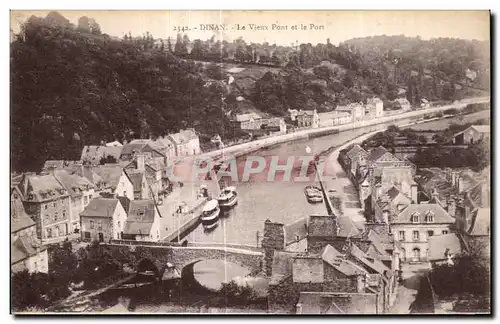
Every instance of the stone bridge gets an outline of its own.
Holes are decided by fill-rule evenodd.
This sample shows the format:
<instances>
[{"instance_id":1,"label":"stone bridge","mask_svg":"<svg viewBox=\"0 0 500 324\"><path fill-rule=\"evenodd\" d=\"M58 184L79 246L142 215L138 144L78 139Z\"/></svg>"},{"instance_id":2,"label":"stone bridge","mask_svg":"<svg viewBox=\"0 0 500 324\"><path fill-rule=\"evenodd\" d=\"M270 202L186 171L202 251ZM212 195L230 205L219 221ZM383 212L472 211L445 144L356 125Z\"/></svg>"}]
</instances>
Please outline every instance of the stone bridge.
<instances>
[{"instance_id":1,"label":"stone bridge","mask_svg":"<svg viewBox=\"0 0 500 324\"><path fill-rule=\"evenodd\" d=\"M153 264L156 268L158 276L162 276L167 267L167 263L171 263L181 274L184 267L203 260L225 260L244 267L251 272L258 272L263 267L263 252L258 248L242 245L231 244L227 245L219 244L191 244L187 246L182 246L179 244L163 242L142 242L118 240L114 240L109 243L101 243L115 259L119 260L124 264L128 264L137 271L147 270L145 269L139 269L141 264Z\"/></svg>"}]
</instances>

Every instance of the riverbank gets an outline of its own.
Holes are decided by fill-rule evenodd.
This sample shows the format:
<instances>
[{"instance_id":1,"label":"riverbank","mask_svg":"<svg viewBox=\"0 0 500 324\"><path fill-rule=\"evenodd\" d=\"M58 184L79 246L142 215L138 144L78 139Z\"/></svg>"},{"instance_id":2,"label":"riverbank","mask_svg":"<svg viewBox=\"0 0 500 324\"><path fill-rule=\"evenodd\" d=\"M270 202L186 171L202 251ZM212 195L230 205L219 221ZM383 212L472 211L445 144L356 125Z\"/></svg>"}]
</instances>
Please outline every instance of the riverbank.
<instances>
[{"instance_id":1,"label":"riverbank","mask_svg":"<svg viewBox=\"0 0 500 324\"><path fill-rule=\"evenodd\" d=\"M329 135L348 130L350 130L382 124L408 118L423 117L450 109L455 109L460 110L464 109L467 105L472 104L486 103L491 100L487 97L475 98L465 99L459 102L449 105L429 108L405 112L370 120L365 120L341 125L307 129L287 134L274 136L236 145L202 154L198 157L205 158L216 158L225 155L230 155L237 157L251 153L258 150L278 144L293 141Z\"/></svg>"}]
</instances>

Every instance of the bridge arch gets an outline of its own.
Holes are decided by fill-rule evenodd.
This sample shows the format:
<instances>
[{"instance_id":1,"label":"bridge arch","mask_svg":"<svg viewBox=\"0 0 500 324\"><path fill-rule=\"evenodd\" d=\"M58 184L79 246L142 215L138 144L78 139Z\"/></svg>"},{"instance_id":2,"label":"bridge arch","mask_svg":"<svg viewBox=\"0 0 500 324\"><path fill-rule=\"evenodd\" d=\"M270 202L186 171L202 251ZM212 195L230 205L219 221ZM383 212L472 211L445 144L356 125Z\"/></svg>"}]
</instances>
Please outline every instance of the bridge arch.
<instances>
[{"instance_id":1,"label":"bridge arch","mask_svg":"<svg viewBox=\"0 0 500 324\"><path fill-rule=\"evenodd\" d=\"M136 268L137 273L143 273L147 271L153 271L155 274L158 279L162 274L161 269L159 269L157 265L151 259L147 258L143 258L138 261Z\"/></svg>"}]
</instances>

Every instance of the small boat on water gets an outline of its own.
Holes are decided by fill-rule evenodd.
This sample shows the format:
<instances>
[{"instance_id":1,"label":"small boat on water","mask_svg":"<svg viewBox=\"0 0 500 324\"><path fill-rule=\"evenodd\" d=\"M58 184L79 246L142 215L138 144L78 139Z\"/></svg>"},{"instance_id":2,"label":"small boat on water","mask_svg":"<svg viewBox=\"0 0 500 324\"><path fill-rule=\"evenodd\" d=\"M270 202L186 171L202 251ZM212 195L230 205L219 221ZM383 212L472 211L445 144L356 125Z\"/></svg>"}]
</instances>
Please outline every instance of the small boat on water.
<instances>
[{"instance_id":1,"label":"small boat on water","mask_svg":"<svg viewBox=\"0 0 500 324\"><path fill-rule=\"evenodd\" d=\"M216 227L216 222L219 216L220 211L219 204L218 200L214 199L212 199L207 202L203 208L202 213L200 217L203 225L206 228Z\"/></svg>"},{"instance_id":2,"label":"small boat on water","mask_svg":"<svg viewBox=\"0 0 500 324\"><path fill-rule=\"evenodd\" d=\"M320 188L315 186L310 185L305 187L304 192L309 203L319 203L323 201L323 198L322 193Z\"/></svg>"},{"instance_id":3,"label":"small boat on water","mask_svg":"<svg viewBox=\"0 0 500 324\"><path fill-rule=\"evenodd\" d=\"M220 207L222 207L229 208L234 206L237 202L237 194L236 189L233 185L228 187L224 188L217 199Z\"/></svg>"}]
</instances>

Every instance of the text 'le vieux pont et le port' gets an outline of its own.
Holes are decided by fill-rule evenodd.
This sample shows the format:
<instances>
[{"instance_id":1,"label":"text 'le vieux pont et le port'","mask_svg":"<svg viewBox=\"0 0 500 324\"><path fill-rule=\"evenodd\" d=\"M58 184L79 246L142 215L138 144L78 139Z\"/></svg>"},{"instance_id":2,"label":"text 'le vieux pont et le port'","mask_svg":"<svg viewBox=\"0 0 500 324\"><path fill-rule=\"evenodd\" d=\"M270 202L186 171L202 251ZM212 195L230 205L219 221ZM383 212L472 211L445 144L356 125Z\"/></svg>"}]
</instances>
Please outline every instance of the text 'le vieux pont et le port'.
<instances>
[{"instance_id":1,"label":"text 'le vieux pont et le port'","mask_svg":"<svg viewBox=\"0 0 500 324\"><path fill-rule=\"evenodd\" d=\"M236 24L232 25L224 24L200 24L192 27L186 26L174 26L174 31L177 32L200 31L294 31L303 30L314 31L325 30L325 26L311 23L307 24L293 24L291 25L276 23L268 25L262 25L250 23L251 24Z\"/></svg>"}]
</instances>

